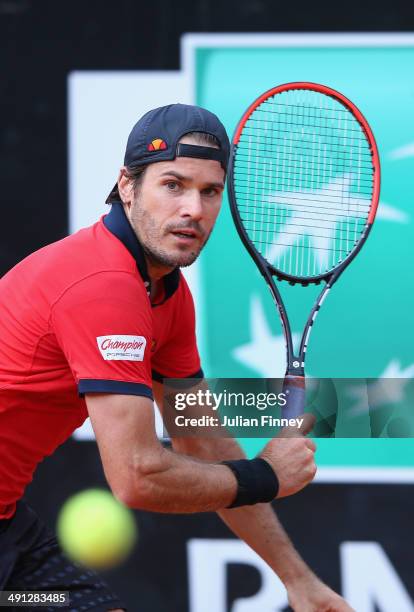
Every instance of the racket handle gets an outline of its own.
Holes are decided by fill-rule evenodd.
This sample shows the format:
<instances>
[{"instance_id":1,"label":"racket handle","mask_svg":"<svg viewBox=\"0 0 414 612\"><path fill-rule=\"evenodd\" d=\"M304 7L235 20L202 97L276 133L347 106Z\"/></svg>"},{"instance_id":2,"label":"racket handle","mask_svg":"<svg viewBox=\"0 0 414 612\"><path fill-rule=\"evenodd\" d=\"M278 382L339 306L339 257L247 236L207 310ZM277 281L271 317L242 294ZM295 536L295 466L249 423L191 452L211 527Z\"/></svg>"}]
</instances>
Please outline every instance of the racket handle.
<instances>
[{"instance_id":1,"label":"racket handle","mask_svg":"<svg viewBox=\"0 0 414 612\"><path fill-rule=\"evenodd\" d=\"M284 380L283 391L286 395L286 405L281 410L282 414L282 418L287 418L289 419L297 417L304 414L305 410L305 378L302 376L297 376L287 375Z\"/></svg>"}]
</instances>

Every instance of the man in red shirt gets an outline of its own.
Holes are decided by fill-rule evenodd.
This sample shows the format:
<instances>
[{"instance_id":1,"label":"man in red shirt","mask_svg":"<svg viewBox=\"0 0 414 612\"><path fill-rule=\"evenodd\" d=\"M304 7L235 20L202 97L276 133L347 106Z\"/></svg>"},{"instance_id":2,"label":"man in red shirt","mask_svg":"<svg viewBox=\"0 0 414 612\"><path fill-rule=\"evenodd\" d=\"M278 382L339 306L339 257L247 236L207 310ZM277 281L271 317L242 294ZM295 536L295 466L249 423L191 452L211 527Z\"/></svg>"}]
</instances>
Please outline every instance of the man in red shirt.
<instances>
[{"instance_id":1,"label":"man in red shirt","mask_svg":"<svg viewBox=\"0 0 414 612\"><path fill-rule=\"evenodd\" d=\"M179 268L191 264L198 256L212 230L220 208L230 147L225 129L214 114L194 106L172 105L148 112L134 127L127 142L124 166L108 199L112 210L96 224L30 255L0 280L0 314L2 342L0 346L0 590L69 590L72 610L121 610L122 604L93 572L86 572L66 560L53 537L21 499L38 463L55 449L90 415L107 480L115 496L130 507L162 512L217 511L230 528L264 558L285 583L292 607L300 612L349 611L347 604L320 581L298 556L267 502L299 491L315 476L314 443L305 436L270 440L258 458L248 461L234 440L185 438L175 441L173 451L163 448L155 435L153 397L162 408L162 378L203 378L196 342L194 309L191 294ZM313 422L307 416L301 433L306 434Z\"/></svg>"}]
</instances>

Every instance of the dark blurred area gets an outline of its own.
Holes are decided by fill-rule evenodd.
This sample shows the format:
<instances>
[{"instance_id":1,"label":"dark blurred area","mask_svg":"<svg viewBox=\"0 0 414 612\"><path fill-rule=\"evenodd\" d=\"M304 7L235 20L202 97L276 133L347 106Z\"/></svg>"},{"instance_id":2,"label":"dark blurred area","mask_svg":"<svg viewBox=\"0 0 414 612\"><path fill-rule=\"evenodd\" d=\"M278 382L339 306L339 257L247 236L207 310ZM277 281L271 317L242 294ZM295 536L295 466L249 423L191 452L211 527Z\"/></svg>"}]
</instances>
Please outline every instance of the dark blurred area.
<instances>
[{"instance_id":1,"label":"dark blurred area","mask_svg":"<svg viewBox=\"0 0 414 612\"><path fill-rule=\"evenodd\" d=\"M73 70L90 70L179 69L179 37L186 32L231 32L414 31L414 7L412 3L395 2L382 5L371 1L365 3L299 2L292 4L266 0L229 0L219 3L212 0L155 0L149 3L135 0L73 1L69 3L44 0L0 0L0 93L1 112L0 147L0 174L3 215L0 233L0 274L4 273L18 261L37 248L62 237L67 233L67 133L66 82L68 73Z\"/></svg>"}]
</instances>

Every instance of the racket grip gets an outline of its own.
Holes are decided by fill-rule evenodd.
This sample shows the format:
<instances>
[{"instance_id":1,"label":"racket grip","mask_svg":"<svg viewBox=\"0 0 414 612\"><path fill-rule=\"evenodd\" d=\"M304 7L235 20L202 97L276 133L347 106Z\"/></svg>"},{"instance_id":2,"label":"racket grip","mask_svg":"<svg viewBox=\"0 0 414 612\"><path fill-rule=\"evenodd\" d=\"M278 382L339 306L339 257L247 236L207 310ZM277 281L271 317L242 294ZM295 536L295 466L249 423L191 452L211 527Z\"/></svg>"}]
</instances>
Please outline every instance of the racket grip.
<instances>
[{"instance_id":1,"label":"racket grip","mask_svg":"<svg viewBox=\"0 0 414 612\"><path fill-rule=\"evenodd\" d=\"M295 376L287 375L284 380L283 391L286 395L286 405L281 408L282 418L287 418L289 419L297 417L304 414L305 410L305 378L302 376Z\"/></svg>"}]
</instances>

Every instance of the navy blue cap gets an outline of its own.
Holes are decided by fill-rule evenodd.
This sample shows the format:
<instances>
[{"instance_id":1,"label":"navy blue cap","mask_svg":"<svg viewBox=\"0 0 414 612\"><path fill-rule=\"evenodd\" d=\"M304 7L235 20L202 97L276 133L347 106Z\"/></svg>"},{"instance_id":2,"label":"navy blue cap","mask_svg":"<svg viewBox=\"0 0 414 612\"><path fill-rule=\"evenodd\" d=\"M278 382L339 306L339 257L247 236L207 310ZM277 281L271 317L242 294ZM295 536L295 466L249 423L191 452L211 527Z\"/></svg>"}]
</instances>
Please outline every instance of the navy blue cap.
<instances>
[{"instance_id":1,"label":"navy blue cap","mask_svg":"<svg viewBox=\"0 0 414 612\"><path fill-rule=\"evenodd\" d=\"M157 162L172 160L179 156L218 160L226 173L230 150L230 144L225 128L216 115L205 109L197 106L181 104L174 104L150 110L135 124L128 138L123 165L133 168ZM209 134L215 137L220 145L219 149L213 147L179 143L180 139L189 132L199 132ZM106 200L107 203L120 200L117 183Z\"/></svg>"}]
</instances>

